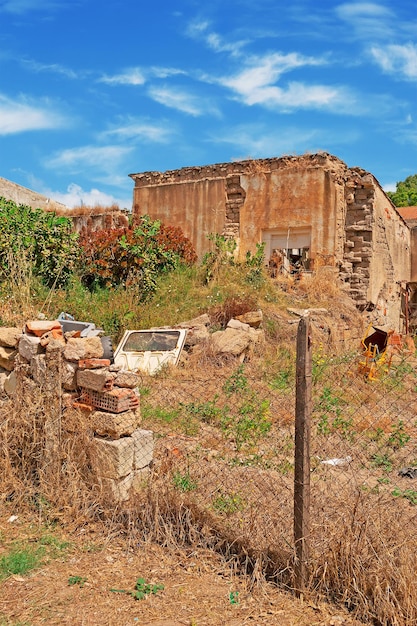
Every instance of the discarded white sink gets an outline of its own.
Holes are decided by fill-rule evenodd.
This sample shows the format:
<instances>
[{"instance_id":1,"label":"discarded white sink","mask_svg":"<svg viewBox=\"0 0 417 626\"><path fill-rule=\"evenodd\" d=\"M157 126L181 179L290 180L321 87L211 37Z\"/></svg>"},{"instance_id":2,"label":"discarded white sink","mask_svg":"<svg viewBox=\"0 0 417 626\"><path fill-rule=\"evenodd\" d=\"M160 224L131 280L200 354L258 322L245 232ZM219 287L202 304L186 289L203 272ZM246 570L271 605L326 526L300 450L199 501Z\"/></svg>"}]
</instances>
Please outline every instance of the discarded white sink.
<instances>
[{"instance_id":1,"label":"discarded white sink","mask_svg":"<svg viewBox=\"0 0 417 626\"><path fill-rule=\"evenodd\" d=\"M152 375L158 372L162 366L169 364L177 365L184 345L187 329L155 329L153 330L129 330L125 332L119 344L114 353L114 364L126 370L135 371L140 370Z\"/></svg>"}]
</instances>

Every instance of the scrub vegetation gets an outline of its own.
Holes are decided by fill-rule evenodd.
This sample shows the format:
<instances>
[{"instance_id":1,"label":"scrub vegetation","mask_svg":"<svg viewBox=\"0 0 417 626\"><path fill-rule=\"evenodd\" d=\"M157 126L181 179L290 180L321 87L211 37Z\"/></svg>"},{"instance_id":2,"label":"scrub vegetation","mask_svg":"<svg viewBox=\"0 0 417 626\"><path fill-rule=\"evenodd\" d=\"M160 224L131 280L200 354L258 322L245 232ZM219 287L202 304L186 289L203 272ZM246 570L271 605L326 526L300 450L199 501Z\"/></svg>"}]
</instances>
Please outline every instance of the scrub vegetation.
<instances>
[{"instance_id":1,"label":"scrub vegetation","mask_svg":"<svg viewBox=\"0 0 417 626\"><path fill-rule=\"evenodd\" d=\"M244 600L260 585L274 596L276 585L293 592L292 499L294 468L295 342L298 318L293 310L310 309L313 353L313 400L311 456L311 549L307 595L313 604L326 600L342 614L345 623L413 624L417 619L417 588L414 574L416 563L413 534L417 498L412 477L417 460L415 405L416 367L414 351L398 352L378 367L376 379L371 381L359 373L363 320L341 288L332 269L324 267L308 278L278 275L272 279L265 269L262 246L238 263L231 242L211 235L211 252L198 264L189 241L179 231L145 217L134 227L76 238L65 219L42 214L2 201L0 215L9 244L0 242L0 323L4 326L18 326L41 314L53 320L62 310L105 329L116 343L126 329L170 326L208 312L211 332L224 329L231 318L260 308L265 339L241 360L215 355L207 344L188 352L179 368L165 368L155 377L143 376L141 391L142 426L155 432L155 459L153 472L136 500L119 505L101 501L92 486L87 454L91 433L88 419L82 413L62 430L62 472L46 483L38 468L43 444L40 427L42 411L35 401L24 415L11 410L6 401L0 407L0 495L8 516L25 514L38 522L38 534L27 543L17 536L0 548L0 577L10 585L14 576L27 576L51 564L55 558L64 562L72 550L57 539L64 527L80 538L85 532L84 550L95 552L97 544L88 540L89 527L109 546L113 538L144 550L151 544L193 558L193 554L219 554L247 583L247 589L228 588L226 596L240 599L226 610L245 610ZM109 583L106 588L118 606L136 599L135 608L155 604L160 616L166 595L173 592L161 569L150 567ZM91 576L78 559L63 579L71 594L88 592ZM55 529L53 542L44 527ZM17 229L20 210L24 227Z\"/></svg>"}]
</instances>

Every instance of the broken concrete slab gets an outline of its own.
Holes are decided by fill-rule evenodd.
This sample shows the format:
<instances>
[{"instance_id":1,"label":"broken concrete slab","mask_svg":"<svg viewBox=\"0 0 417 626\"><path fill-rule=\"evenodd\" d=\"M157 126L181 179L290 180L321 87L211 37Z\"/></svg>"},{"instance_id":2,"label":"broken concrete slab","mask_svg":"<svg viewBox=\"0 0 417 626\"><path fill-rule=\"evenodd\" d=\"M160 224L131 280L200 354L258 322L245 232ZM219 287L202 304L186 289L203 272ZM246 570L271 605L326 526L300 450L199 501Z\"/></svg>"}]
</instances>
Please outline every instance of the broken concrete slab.
<instances>
[{"instance_id":1,"label":"broken concrete slab","mask_svg":"<svg viewBox=\"0 0 417 626\"><path fill-rule=\"evenodd\" d=\"M134 452L133 469L141 469L151 464L152 460L153 460L154 446L153 432L148 430L138 429L133 432L132 437L134 441Z\"/></svg>"},{"instance_id":2,"label":"broken concrete slab","mask_svg":"<svg viewBox=\"0 0 417 626\"><path fill-rule=\"evenodd\" d=\"M135 440L131 437L125 437L115 440L102 439L94 437L91 446L91 462L98 475L106 478L117 479L125 477L132 472L133 468L135 448Z\"/></svg>"},{"instance_id":3,"label":"broken concrete slab","mask_svg":"<svg viewBox=\"0 0 417 626\"><path fill-rule=\"evenodd\" d=\"M131 485L131 491L134 493L140 493L147 486L147 482L151 471L149 466L140 469L134 470L133 475L133 479Z\"/></svg>"},{"instance_id":4,"label":"broken concrete slab","mask_svg":"<svg viewBox=\"0 0 417 626\"><path fill-rule=\"evenodd\" d=\"M62 370L62 382L63 388L67 391L75 391L77 388L77 380L76 375L78 367L77 363L65 361L64 360Z\"/></svg>"},{"instance_id":5,"label":"broken concrete slab","mask_svg":"<svg viewBox=\"0 0 417 626\"><path fill-rule=\"evenodd\" d=\"M132 435L137 427L139 419L137 413L132 410L117 414L104 411L99 411L95 410L90 415L90 421L91 427L96 434L100 436L109 437L116 439L126 436Z\"/></svg>"},{"instance_id":6,"label":"broken concrete slab","mask_svg":"<svg viewBox=\"0 0 417 626\"><path fill-rule=\"evenodd\" d=\"M33 357L30 362L30 372L33 379L37 384L41 385L45 382L46 376L46 355L42 354L38 354Z\"/></svg>"}]
</instances>

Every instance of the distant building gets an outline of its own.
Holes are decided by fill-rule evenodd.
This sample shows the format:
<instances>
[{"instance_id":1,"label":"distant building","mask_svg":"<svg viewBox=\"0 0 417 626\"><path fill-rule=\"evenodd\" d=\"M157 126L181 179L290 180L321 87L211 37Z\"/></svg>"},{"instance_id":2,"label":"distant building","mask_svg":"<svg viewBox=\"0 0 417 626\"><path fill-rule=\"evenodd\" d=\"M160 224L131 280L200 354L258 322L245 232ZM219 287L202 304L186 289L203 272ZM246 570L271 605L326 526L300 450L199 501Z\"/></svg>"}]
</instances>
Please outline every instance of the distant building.
<instances>
[{"instance_id":1,"label":"distant building","mask_svg":"<svg viewBox=\"0 0 417 626\"><path fill-rule=\"evenodd\" d=\"M40 209L51 212L71 218L75 232L92 232L102 229L125 228L129 225L129 212L125 210L121 210L117 205L106 207L99 206L93 207L84 207L70 208L65 205L36 192L0 177L0 196L12 201L17 204L29 206L34 209Z\"/></svg>"}]
</instances>

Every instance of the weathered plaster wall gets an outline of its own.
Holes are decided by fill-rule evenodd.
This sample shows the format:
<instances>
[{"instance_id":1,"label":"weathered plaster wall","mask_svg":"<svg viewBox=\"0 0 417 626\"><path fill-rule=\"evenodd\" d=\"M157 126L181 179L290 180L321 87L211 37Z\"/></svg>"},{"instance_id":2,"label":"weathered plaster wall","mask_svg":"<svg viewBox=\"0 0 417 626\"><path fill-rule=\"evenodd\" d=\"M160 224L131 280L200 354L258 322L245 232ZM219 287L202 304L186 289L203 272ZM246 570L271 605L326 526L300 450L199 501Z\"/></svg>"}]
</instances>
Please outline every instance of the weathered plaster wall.
<instances>
[{"instance_id":1,"label":"weathered plaster wall","mask_svg":"<svg viewBox=\"0 0 417 626\"><path fill-rule=\"evenodd\" d=\"M318 167L308 169L297 167L296 168L278 169L267 173L245 174L241 176L242 185L246 192L246 200L241 209L240 216L241 227L240 232L240 250L242 255L248 250L254 251L257 242L261 242L267 232L279 232L285 230L291 232L302 230L311 232L310 254L313 264L325 259L327 264L334 265L336 250L337 212L335 184L328 172ZM272 251L268 249L266 253L267 258Z\"/></svg>"},{"instance_id":2,"label":"weathered plaster wall","mask_svg":"<svg viewBox=\"0 0 417 626\"><path fill-rule=\"evenodd\" d=\"M332 264L340 245L343 206L340 202L340 174L334 175L341 169L346 171L346 165L334 156L324 154L301 157L287 157L276 159L252 160L161 172L148 172L131 175L135 182L133 206L133 216L148 214L167 223L180 226L193 243L200 258L211 247L206 235L214 232L234 236L238 243L238 253L242 258L248 250L255 252L257 243L261 241L263 231L284 228L289 226L310 228L312 235L312 254L321 254Z\"/></svg>"},{"instance_id":3,"label":"weathered plaster wall","mask_svg":"<svg viewBox=\"0 0 417 626\"><path fill-rule=\"evenodd\" d=\"M376 186L373 213L373 227L372 250L369 269L372 280L369 285L368 294L368 300L380 307L386 308L389 325L393 325L400 315L400 283L411 281L411 232L399 214L387 198L379 186Z\"/></svg>"},{"instance_id":4,"label":"weathered plaster wall","mask_svg":"<svg viewBox=\"0 0 417 626\"><path fill-rule=\"evenodd\" d=\"M197 253L200 258L210 249L210 243L207 238L208 233L222 233L226 222L226 196L224 179L218 178L206 178L199 181L192 180L175 183L162 181L160 185L136 187L134 197L134 217L148 214L154 219L159 219L167 224L181 227L185 235L192 241Z\"/></svg>"}]
</instances>

